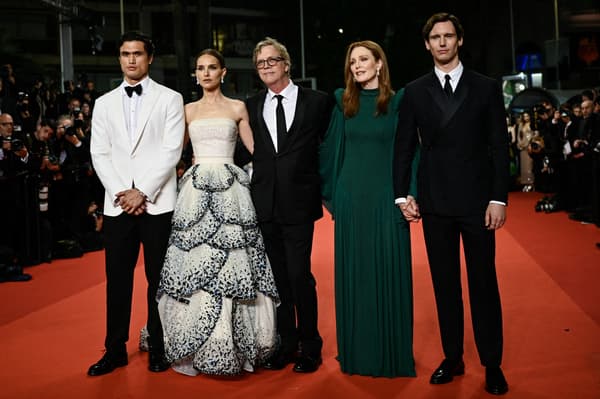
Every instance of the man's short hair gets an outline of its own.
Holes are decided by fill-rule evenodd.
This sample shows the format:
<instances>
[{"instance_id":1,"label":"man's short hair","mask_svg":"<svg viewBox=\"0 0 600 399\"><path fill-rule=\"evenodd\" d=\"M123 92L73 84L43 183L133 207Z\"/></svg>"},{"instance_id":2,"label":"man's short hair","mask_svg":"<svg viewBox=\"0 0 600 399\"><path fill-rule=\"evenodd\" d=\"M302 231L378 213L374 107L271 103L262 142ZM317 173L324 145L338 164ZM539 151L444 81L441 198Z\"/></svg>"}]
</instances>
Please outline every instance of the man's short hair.
<instances>
[{"instance_id":1,"label":"man's short hair","mask_svg":"<svg viewBox=\"0 0 600 399\"><path fill-rule=\"evenodd\" d=\"M128 31L123 34L120 39L117 45L117 50L120 49L124 42L135 41L140 41L144 43L144 47L149 57L153 56L155 49L154 43L150 37L138 31Z\"/></svg>"},{"instance_id":2,"label":"man's short hair","mask_svg":"<svg viewBox=\"0 0 600 399\"><path fill-rule=\"evenodd\" d=\"M422 33L423 39L428 42L429 38L429 35L435 24L442 22L450 21L454 26L457 36L458 40L462 39L464 34L464 30L458 18L451 13L437 13L431 16L427 21L423 28Z\"/></svg>"},{"instance_id":3,"label":"man's short hair","mask_svg":"<svg viewBox=\"0 0 600 399\"><path fill-rule=\"evenodd\" d=\"M260 52L262 48L268 46L272 46L279 52L280 56L284 59L284 63L288 65L288 76L290 75L291 65L291 59L286 47L276 39L270 37L266 37L266 38L259 42L255 47L253 54L253 64L256 65L257 57L258 53Z\"/></svg>"}]
</instances>

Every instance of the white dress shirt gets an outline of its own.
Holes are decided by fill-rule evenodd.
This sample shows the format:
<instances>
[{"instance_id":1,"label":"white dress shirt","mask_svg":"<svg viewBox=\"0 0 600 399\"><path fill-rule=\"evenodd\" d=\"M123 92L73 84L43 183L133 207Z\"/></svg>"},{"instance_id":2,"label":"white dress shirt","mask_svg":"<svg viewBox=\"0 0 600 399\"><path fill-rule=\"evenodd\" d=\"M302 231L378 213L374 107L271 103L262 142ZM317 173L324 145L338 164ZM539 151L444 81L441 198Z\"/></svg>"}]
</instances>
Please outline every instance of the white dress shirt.
<instances>
[{"instance_id":1,"label":"white dress shirt","mask_svg":"<svg viewBox=\"0 0 600 399\"><path fill-rule=\"evenodd\" d=\"M450 76L450 83L453 92L455 92L460 79L464 70L463 64L459 61L458 65L452 70L448 72L445 72L434 66L434 72L436 76L440 82L442 89L444 86L446 81L445 76L448 75Z\"/></svg>"},{"instance_id":2,"label":"white dress shirt","mask_svg":"<svg viewBox=\"0 0 600 399\"><path fill-rule=\"evenodd\" d=\"M282 104L284 109L286 125L286 130L289 130L294 119L298 93L298 87L290 80L289 85L277 94L269 89L265 98L265 101L263 109L263 117L268 129L275 148L278 152L277 128L276 111L278 101L275 95L283 95Z\"/></svg>"},{"instance_id":3,"label":"white dress shirt","mask_svg":"<svg viewBox=\"0 0 600 399\"><path fill-rule=\"evenodd\" d=\"M135 134L137 127L137 123L139 112L141 109L143 97L146 93L148 88L149 79L146 76L140 83L142 86L142 94L140 95L134 92L130 98L125 91L125 86L132 86L124 80L122 84L121 83L123 100L123 110L125 118L125 123L129 133L130 141L133 145L135 138Z\"/></svg>"}]
</instances>

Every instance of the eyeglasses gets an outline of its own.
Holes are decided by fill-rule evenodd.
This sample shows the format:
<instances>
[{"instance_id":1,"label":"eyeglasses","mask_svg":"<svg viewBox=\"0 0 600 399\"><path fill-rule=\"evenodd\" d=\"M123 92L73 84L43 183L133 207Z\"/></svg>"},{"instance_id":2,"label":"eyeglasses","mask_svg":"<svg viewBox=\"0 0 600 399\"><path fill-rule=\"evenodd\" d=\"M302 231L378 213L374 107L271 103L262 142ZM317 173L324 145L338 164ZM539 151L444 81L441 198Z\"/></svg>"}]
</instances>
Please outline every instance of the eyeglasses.
<instances>
[{"instance_id":1,"label":"eyeglasses","mask_svg":"<svg viewBox=\"0 0 600 399\"><path fill-rule=\"evenodd\" d=\"M284 60L284 58L282 57L268 57L267 59L259 60L258 59L255 65L257 69L261 69L266 67L267 65L270 66L274 66L279 62Z\"/></svg>"}]
</instances>

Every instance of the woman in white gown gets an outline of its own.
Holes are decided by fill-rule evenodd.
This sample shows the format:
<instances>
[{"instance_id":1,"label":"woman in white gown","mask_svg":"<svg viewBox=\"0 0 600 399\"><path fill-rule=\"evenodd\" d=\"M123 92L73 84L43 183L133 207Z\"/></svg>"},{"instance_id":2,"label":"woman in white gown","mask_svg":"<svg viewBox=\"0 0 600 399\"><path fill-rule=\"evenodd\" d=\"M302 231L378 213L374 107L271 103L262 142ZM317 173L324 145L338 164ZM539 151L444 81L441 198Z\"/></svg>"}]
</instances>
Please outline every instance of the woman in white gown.
<instances>
[{"instance_id":1,"label":"woman in white gown","mask_svg":"<svg viewBox=\"0 0 600 399\"><path fill-rule=\"evenodd\" d=\"M196 77L203 90L203 97L198 101L187 104L185 108L187 132L194 148L194 165L187 170L180 180L178 198L172 222L172 230L158 293L159 310L164 331L166 356L176 371L189 375L201 373L216 375L234 375L244 370L251 371L271 354L276 344L275 311L278 298L273 276L264 248L249 190L250 179L246 172L233 164L233 155L238 135L249 151L253 152L253 139L244 102L223 96L220 86L227 70L222 55L212 48L201 52L196 60Z\"/></svg>"}]
</instances>

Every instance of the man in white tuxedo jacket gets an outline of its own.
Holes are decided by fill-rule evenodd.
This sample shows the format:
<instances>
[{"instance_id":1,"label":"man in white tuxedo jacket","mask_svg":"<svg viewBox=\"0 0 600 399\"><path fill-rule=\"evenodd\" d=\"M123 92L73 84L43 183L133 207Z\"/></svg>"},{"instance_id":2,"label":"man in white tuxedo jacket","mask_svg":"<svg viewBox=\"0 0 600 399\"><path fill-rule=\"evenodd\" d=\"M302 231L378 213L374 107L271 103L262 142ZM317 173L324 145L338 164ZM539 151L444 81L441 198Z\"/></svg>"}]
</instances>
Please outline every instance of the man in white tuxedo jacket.
<instances>
[{"instance_id":1,"label":"man in white tuxedo jacket","mask_svg":"<svg viewBox=\"0 0 600 399\"><path fill-rule=\"evenodd\" d=\"M106 374L128 363L126 347L130 321L134 271L141 243L143 244L145 269L148 286L147 294L148 312L147 326L150 336L149 370L156 372L167 370L169 366L164 357L163 332L157 308L156 295L170 231L170 223L176 200L176 164L180 158L185 127L183 101L180 94L151 80L147 74L153 59L154 46L150 38L138 32L128 32L122 36L119 47L119 62L125 78L120 86L96 100L92 121L91 155L94 167L105 189L104 213L105 254L107 286L107 320L104 356L88 369L88 375L95 376Z\"/></svg>"}]
</instances>

